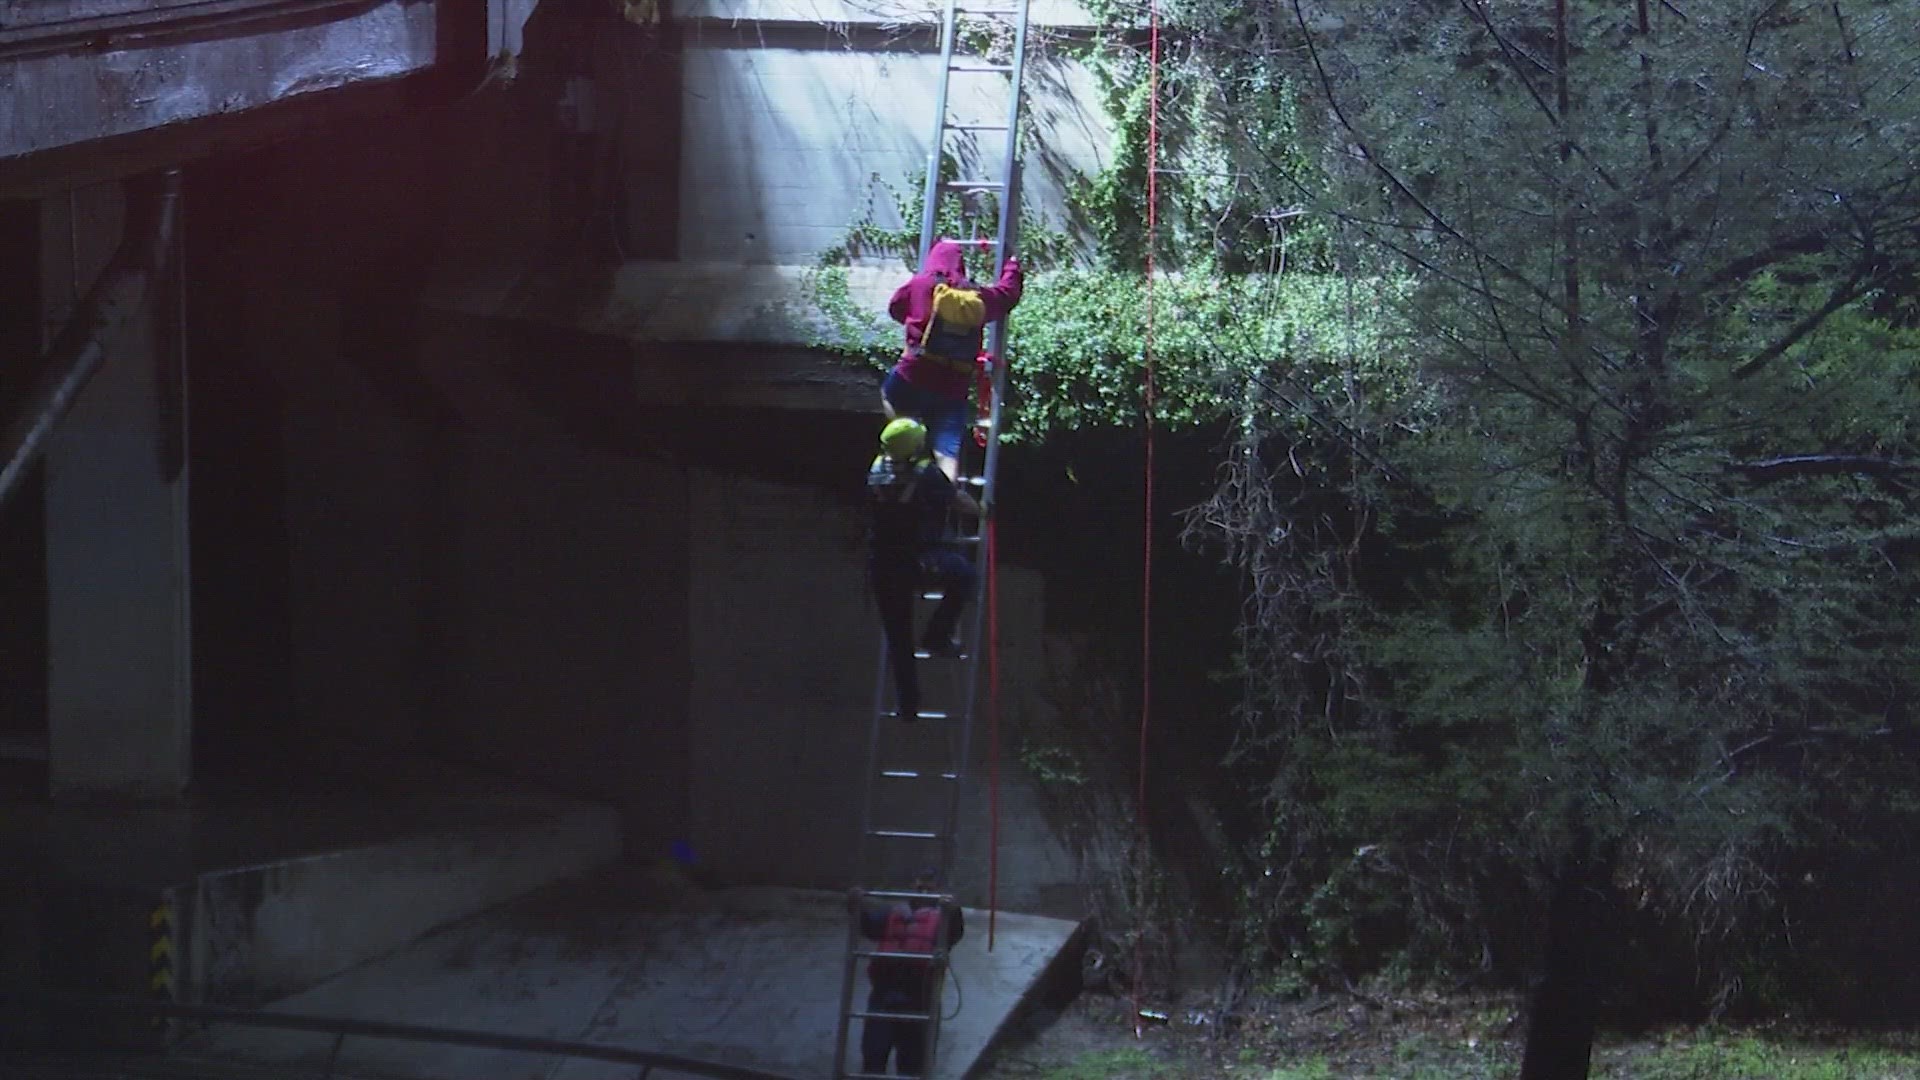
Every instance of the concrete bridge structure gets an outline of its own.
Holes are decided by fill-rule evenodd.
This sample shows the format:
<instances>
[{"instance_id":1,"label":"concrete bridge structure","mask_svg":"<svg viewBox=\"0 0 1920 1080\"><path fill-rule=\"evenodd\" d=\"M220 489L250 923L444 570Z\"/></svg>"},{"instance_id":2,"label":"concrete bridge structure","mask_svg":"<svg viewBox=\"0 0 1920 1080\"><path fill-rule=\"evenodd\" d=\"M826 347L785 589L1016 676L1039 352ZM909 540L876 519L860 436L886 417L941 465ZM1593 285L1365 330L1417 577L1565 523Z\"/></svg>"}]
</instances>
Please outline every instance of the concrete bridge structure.
<instances>
[{"instance_id":1,"label":"concrete bridge structure","mask_svg":"<svg viewBox=\"0 0 1920 1080\"><path fill-rule=\"evenodd\" d=\"M877 378L819 351L805 271L859 219L883 220L924 161L936 61L924 11L785 0L700 0L673 8L548 0L22 0L0 36L0 355L0 403L23 468L0 513L0 590L13 614L0 631L0 974L7 986L451 1021L675 1044L795 1072L819 1075L812 1007L831 1018L837 966L807 982L848 879L876 630L863 587L857 478L874 429ZM972 1053L1070 943L1085 908L1085 862L1017 770L1006 769L999 859L1003 944L985 952L986 789L970 780L957 888L978 914L961 959ZM1064 216L1072 174L1099 166L1108 137L1084 69L1045 57L1034 77L1027 194L1042 215ZM1073 650L1047 629L1045 580L1013 565L1001 584L1006 726L1040 718ZM641 1023L651 994L718 978L741 994L707 1003L736 1021ZM17 1056L102 1036L98 1024L50 1014L23 1028ZM440 1076L475 1063L367 1044L368 1062ZM848 271L855 296L875 305L905 266L876 257ZM222 1054L308 1053L282 1037L221 1032ZM561 989L517 1004L480 1005L513 972ZM1087 17L1036 2L1038 24L1072 34ZM574 916L603 932L576 956L564 942ZM663 865L679 868L670 901L648 883ZM115 1027L117 1041L152 1042L153 1027Z\"/></svg>"}]
</instances>

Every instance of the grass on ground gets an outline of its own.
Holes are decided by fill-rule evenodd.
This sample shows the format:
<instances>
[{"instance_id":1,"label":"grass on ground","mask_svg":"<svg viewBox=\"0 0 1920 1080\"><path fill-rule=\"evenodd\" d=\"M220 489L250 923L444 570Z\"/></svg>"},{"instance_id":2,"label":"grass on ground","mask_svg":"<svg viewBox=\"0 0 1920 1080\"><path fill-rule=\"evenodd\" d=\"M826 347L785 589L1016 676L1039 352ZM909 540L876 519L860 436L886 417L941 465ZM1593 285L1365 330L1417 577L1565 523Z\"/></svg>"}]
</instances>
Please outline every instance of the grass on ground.
<instances>
[{"instance_id":1,"label":"grass on ground","mask_svg":"<svg viewBox=\"0 0 1920 1080\"><path fill-rule=\"evenodd\" d=\"M1136 1039L1128 1001L1088 993L1057 1014L1033 1016L1017 1024L983 1062L982 1080L1350 1080L1511 1080L1518 1076L1522 1031L1517 1000L1503 996L1326 998L1246 1008L1240 1024L1222 1031L1201 1008L1176 1013L1170 1023L1146 1027ZM1595 1051L1593 1080L1920 1080L1920 1032L1853 1029L1771 1021L1761 1024L1672 1026L1644 1033L1604 1035Z\"/></svg>"}]
</instances>

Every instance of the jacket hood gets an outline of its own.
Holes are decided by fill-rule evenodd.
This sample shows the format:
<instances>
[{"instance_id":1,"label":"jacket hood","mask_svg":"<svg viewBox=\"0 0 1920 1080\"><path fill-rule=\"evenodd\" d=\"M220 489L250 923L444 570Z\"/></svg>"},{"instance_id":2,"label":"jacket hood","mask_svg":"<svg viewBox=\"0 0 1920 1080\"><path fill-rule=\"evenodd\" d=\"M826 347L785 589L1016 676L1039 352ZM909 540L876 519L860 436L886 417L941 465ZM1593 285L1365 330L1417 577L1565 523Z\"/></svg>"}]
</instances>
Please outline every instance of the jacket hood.
<instances>
[{"instance_id":1,"label":"jacket hood","mask_svg":"<svg viewBox=\"0 0 1920 1080\"><path fill-rule=\"evenodd\" d=\"M922 269L926 273L942 273L957 280L967 278L964 262L964 249L962 245L950 239L940 239L935 242L930 249Z\"/></svg>"}]
</instances>

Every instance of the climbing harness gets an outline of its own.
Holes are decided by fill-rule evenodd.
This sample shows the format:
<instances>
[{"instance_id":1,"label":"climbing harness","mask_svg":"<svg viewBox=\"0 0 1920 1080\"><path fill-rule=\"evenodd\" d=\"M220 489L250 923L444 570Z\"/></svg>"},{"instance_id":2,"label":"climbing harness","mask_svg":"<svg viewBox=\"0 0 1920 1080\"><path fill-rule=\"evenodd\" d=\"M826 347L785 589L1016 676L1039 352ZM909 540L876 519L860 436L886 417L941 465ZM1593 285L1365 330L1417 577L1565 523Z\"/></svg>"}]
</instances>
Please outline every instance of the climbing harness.
<instances>
[{"instance_id":1,"label":"climbing harness","mask_svg":"<svg viewBox=\"0 0 1920 1080\"><path fill-rule=\"evenodd\" d=\"M950 709L919 709L916 724L903 724L897 710L887 708L891 680L883 634L871 713L855 886L849 895L849 927L834 1064L835 1080L870 1076L847 1067L853 1020L926 1024L925 1076L934 1074L941 1017L940 984L925 1013L874 1013L854 1006L861 962L883 952L862 940L862 909L870 902L944 898L955 858L961 784L970 756L983 621L990 650L997 647L997 572L992 512L1007 364L1003 364L1006 319L987 325L986 348L973 363L959 362L974 371L980 410L973 423L973 454L964 453L960 484L975 493L980 510L977 532L953 540L984 563L959 656L915 650L916 662L935 661L945 678L925 682L943 684ZM943 198L986 192L997 197L997 230L992 241L961 241L986 250L995 269L1012 250L1017 224L1019 174L1017 158L1029 0L974 0L991 6L959 6L959 0L946 0L941 27L940 74L927 170L920 243L923 260L933 244ZM1006 79L1006 112L999 120L956 119L947 114L953 79L983 76ZM969 138L993 133L1002 137L998 175L948 179L941 168L953 134ZM989 890L997 887L997 746L992 770ZM929 892L889 890L882 883L912 880L913 870L932 864L938 872ZM1010 56L958 55L961 49L1011 38ZM990 655L988 705L997 740L998 667ZM931 952L911 955L945 965L945 904L940 929ZM939 589L920 588L914 594L922 603L945 599ZM942 696L929 684L921 691L927 700ZM992 947L994 923L990 906L987 945ZM983 25L998 32L976 33Z\"/></svg>"}]
</instances>

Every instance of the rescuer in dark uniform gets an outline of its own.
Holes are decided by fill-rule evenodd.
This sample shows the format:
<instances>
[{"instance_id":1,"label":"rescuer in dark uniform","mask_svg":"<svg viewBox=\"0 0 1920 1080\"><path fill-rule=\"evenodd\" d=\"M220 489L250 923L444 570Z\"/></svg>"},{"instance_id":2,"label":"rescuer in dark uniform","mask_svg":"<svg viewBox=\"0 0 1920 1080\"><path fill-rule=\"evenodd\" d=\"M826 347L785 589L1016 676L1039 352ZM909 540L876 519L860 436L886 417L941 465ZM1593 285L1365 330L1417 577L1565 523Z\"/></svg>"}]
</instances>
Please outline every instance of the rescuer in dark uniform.
<instances>
[{"instance_id":1,"label":"rescuer in dark uniform","mask_svg":"<svg viewBox=\"0 0 1920 1080\"><path fill-rule=\"evenodd\" d=\"M952 539L951 510L979 514L976 501L952 483L926 452L927 429L919 420L903 416L888 423L881 434L881 453L874 458L867 476L867 493L872 516L872 545L869 568L895 682L898 716L911 721L920 711L919 685L914 658L913 600L918 589L932 585L944 594L926 626L925 648L933 657L959 656L960 646L954 637L958 620L976 579L971 562L946 544Z\"/></svg>"},{"instance_id":2,"label":"rescuer in dark uniform","mask_svg":"<svg viewBox=\"0 0 1920 1080\"><path fill-rule=\"evenodd\" d=\"M933 898L938 873L930 868L918 874L911 891L928 895L898 902L886 908L866 907L861 912L862 934L877 942L877 951L926 954L922 957L873 957L869 963L870 993L866 1011L915 1014L931 1017L945 971L944 960L935 960L931 954L949 950L964 937L964 912L948 897ZM864 1074L885 1074L890 1054L894 1059L894 1073L905 1076L923 1075L930 1019L868 1019L864 1021L861 1046Z\"/></svg>"}]
</instances>

